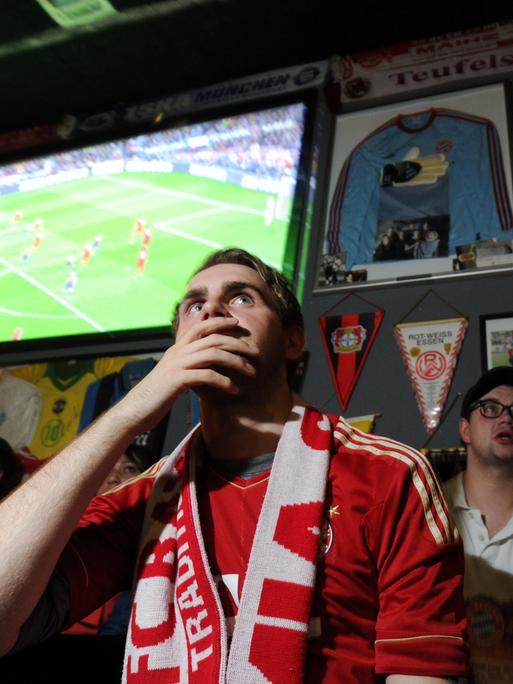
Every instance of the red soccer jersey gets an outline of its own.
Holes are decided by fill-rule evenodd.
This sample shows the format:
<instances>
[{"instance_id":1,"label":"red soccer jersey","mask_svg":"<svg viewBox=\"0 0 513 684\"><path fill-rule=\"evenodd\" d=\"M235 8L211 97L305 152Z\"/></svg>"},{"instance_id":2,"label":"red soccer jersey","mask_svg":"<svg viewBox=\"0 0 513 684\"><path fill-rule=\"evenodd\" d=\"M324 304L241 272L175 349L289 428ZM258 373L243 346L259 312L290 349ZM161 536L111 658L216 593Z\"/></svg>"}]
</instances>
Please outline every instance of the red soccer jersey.
<instances>
[{"instance_id":1,"label":"red soccer jersey","mask_svg":"<svg viewBox=\"0 0 513 684\"><path fill-rule=\"evenodd\" d=\"M270 470L247 479L217 472L208 465L204 465L202 472L202 479L198 486L198 501L206 550L227 621L228 634L233 632L233 619L237 612L256 527L269 480Z\"/></svg>"},{"instance_id":2,"label":"red soccer jersey","mask_svg":"<svg viewBox=\"0 0 513 684\"><path fill-rule=\"evenodd\" d=\"M334 429L334 439L339 445L332 458L327 485L325 518L310 625L305 682L372 684L383 682L387 674L462 676L466 675L466 652L461 638L464 621L464 609L461 591L462 547L455 539L438 483L424 459L415 451L388 439L353 431L341 420ZM75 620L106 600L113 593L127 588L134 567L145 505L158 464L149 473L103 497L98 497L85 515L60 563L70 583L71 620ZM219 591L228 618L237 608L260 507L267 487L266 473L241 482L238 478L221 478L206 467L199 473L199 506L205 545L214 574L227 576Z\"/></svg>"},{"instance_id":3,"label":"red soccer jersey","mask_svg":"<svg viewBox=\"0 0 513 684\"><path fill-rule=\"evenodd\" d=\"M461 544L453 539L449 521L441 516L445 505L435 478L431 476L428 465L413 450L381 437L367 435L357 442L348 441L347 448L335 455L330 468L321 554L318 566L314 605L311 614L309 652L307 660L306 681L334 684L338 682L372 683L383 681L388 674L432 675L437 677L466 675L466 654L461 641L461 630L464 623L460 579L463 557ZM340 429L349 432L345 423Z\"/></svg>"}]
</instances>

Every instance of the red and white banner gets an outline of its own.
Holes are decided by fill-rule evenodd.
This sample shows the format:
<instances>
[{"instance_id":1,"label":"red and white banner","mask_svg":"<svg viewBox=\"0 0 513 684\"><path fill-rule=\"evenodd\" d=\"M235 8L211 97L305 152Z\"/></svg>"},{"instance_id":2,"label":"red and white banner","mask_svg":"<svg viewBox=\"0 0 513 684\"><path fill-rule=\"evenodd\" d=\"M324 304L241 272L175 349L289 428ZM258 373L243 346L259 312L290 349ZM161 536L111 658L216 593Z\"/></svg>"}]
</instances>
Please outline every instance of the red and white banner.
<instances>
[{"instance_id":1,"label":"red and white banner","mask_svg":"<svg viewBox=\"0 0 513 684\"><path fill-rule=\"evenodd\" d=\"M486 76L498 76L511 71L513 64L513 21L507 21L426 39L417 40L336 58L332 64L335 80L341 84L341 103L370 100L404 93L408 98L414 92L468 79Z\"/></svg>"},{"instance_id":2,"label":"red and white banner","mask_svg":"<svg viewBox=\"0 0 513 684\"><path fill-rule=\"evenodd\" d=\"M445 320L397 324L394 328L395 336L403 358L426 429L430 433L435 431L439 424L463 341L469 323L464 317Z\"/></svg>"}]
</instances>

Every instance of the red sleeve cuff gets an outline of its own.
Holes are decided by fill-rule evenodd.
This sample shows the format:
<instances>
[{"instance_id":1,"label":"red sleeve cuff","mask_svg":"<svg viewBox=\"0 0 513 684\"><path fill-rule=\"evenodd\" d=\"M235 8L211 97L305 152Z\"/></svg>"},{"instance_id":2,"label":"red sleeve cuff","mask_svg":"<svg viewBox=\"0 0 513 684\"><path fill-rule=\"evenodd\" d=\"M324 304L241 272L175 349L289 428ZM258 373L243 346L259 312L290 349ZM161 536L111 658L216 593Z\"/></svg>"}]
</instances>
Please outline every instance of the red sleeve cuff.
<instances>
[{"instance_id":1,"label":"red sleeve cuff","mask_svg":"<svg viewBox=\"0 0 513 684\"><path fill-rule=\"evenodd\" d=\"M463 677L469 675L468 660L468 650L465 642L460 636L444 635L429 635L377 639L375 643L376 663L376 673L381 674L399 674L425 676L452 677Z\"/></svg>"}]
</instances>

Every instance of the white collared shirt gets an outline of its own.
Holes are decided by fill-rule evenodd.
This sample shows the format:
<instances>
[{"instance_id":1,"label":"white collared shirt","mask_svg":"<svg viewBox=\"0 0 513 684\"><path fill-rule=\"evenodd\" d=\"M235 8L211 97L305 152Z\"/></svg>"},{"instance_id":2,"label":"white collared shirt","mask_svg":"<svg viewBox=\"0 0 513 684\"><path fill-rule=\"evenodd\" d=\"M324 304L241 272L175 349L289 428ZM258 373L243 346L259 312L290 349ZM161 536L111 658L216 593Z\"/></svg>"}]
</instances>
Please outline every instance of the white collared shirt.
<instances>
[{"instance_id":1,"label":"white collared shirt","mask_svg":"<svg viewBox=\"0 0 513 684\"><path fill-rule=\"evenodd\" d=\"M446 496L463 541L465 556L464 592L466 604L471 658L474 680L478 684L503 684L513 681L513 649L512 645L513 625L513 518L491 538L479 510L470 507L466 499L463 483L463 472L445 483Z\"/></svg>"},{"instance_id":2,"label":"white collared shirt","mask_svg":"<svg viewBox=\"0 0 513 684\"><path fill-rule=\"evenodd\" d=\"M465 554L465 599L476 595L492 597L504 601L513 601L513 518L491 538L479 510L469 506L466 499L463 483L463 473L459 473L445 484L446 495L463 542Z\"/></svg>"}]
</instances>

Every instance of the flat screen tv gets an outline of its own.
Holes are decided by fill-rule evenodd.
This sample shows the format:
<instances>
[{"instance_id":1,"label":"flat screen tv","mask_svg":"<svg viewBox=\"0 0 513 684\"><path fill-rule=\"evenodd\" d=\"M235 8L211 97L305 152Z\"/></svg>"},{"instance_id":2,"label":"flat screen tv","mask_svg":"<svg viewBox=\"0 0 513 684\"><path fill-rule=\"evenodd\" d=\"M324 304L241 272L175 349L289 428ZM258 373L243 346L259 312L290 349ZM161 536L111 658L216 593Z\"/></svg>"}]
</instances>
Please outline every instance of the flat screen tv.
<instances>
[{"instance_id":1,"label":"flat screen tv","mask_svg":"<svg viewBox=\"0 0 513 684\"><path fill-rule=\"evenodd\" d=\"M26 360L104 352L160 349L168 344L171 313L193 269L213 250L234 245L253 252L294 280L307 185L312 109L304 100L222 114L218 113L130 134L82 147L50 152L42 156L15 160L0 166L0 364L12 363L14 358Z\"/></svg>"}]
</instances>

